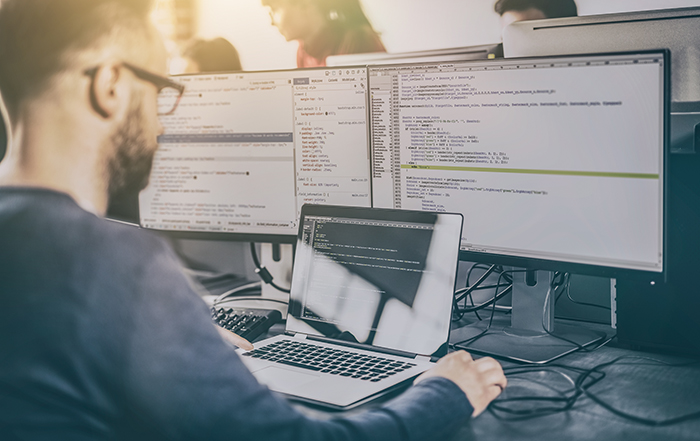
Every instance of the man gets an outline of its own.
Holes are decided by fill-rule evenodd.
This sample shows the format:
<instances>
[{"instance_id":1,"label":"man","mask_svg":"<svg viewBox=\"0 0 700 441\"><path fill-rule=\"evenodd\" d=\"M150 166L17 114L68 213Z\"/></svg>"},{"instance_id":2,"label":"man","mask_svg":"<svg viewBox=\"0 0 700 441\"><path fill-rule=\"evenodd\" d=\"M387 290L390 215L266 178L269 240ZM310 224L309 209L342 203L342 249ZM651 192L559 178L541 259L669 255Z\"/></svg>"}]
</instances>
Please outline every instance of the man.
<instances>
[{"instance_id":1,"label":"man","mask_svg":"<svg viewBox=\"0 0 700 441\"><path fill-rule=\"evenodd\" d=\"M157 118L158 89L178 86L165 78L166 60L163 44L148 21L149 9L146 0L5 0L0 8L0 86L8 111L14 140L0 166L0 406L0 440L70 440L253 439L257 440L424 439L449 436L467 417L480 414L507 384L500 365L492 359L473 360L466 352L450 354L417 380L417 384L395 401L353 417L321 421L305 417L254 379L233 349L212 326L207 308L191 289L170 250L152 234L102 220L110 197L146 184L161 127Z\"/></svg>"},{"instance_id":2,"label":"man","mask_svg":"<svg viewBox=\"0 0 700 441\"><path fill-rule=\"evenodd\" d=\"M577 16L578 11L574 0L498 0L494 6L495 11L501 16L501 27L504 28L511 23L519 21Z\"/></svg>"}]
</instances>

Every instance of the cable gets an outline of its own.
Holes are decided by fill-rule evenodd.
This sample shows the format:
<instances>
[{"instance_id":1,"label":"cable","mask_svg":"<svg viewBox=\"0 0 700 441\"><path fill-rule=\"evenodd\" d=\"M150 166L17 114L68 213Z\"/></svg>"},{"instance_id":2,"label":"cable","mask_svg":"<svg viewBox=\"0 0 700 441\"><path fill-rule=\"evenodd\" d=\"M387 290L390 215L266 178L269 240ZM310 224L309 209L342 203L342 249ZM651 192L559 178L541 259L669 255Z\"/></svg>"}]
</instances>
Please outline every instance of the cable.
<instances>
[{"instance_id":1,"label":"cable","mask_svg":"<svg viewBox=\"0 0 700 441\"><path fill-rule=\"evenodd\" d=\"M283 304L288 306L289 302L281 300L261 297L235 297L237 298L230 299L225 302L226 303L234 302L239 301L262 301L278 303Z\"/></svg>"},{"instance_id":2,"label":"cable","mask_svg":"<svg viewBox=\"0 0 700 441\"><path fill-rule=\"evenodd\" d=\"M660 360L652 359L647 357L631 356L620 356L611 361L597 365L585 372L577 379L576 386L581 392L602 407L617 416L639 424L654 427L658 427L667 426L695 419L700 419L700 411L696 411L679 416L660 420L640 417L621 410L604 401L597 395L591 392L590 388L601 380L607 375L601 369L617 364L624 359L633 358L651 361L657 364L665 365L671 367L683 367L697 364L698 361L674 365ZM593 380L586 385L584 383L594 372L603 376ZM640 365L636 362L635 365Z\"/></svg>"},{"instance_id":3,"label":"cable","mask_svg":"<svg viewBox=\"0 0 700 441\"><path fill-rule=\"evenodd\" d=\"M253 259L254 264L256 268L255 272L261 277L262 281L272 286L278 290L285 293L290 293L290 289L284 288L279 286L273 282L273 277L268 270L264 267L262 267L258 258L256 249L255 248L255 243L251 241L250 245L251 255Z\"/></svg>"},{"instance_id":4,"label":"cable","mask_svg":"<svg viewBox=\"0 0 700 441\"><path fill-rule=\"evenodd\" d=\"M556 291L559 287L563 286L567 289L570 282L570 273L555 272L546 294L542 314L542 329L549 335L562 341L572 344L579 350L586 352L591 352L601 347L611 340L609 339L604 343L599 345L592 349L587 348L577 342L555 334L547 329L545 318L552 293ZM599 339L588 344L596 343L605 339L606 334L601 335L595 331L591 331L599 335ZM557 278L561 278L559 282L557 282Z\"/></svg>"},{"instance_id":5,"label":"cable","mask_svg":"<svg viewBox=\"0 0 700 441\"><path fill-rule=\"evenodd\" d=\"M571 297L570 290L570 282L568 282L564 290L562 290L559 294L555 296L555 303L559 303L558 302L564 293L566 295L570 302L579 305L597 308L603 309L609 311L612 309L608 306L602 305L584 302L579 301L575 300Z\"/></svg>"},{"instance_id":6,"label":"cable","mask_svg":"<svg viewBox=\"0 0 700 441\"><path fill-rule=\"evenodd\" d=\"M242 292L256 288L261 288L263 282L257 281L242 285L237 287L229 290L221 294L213 301L213 305L223 302L226 298L234 296L241 292Z\"/></svg>"},{"instance_id":7,"label":"cable","mask_svg":"<svg viewBox=\"0 0 700 441\"><path fill-rule=\"evenodd\" d=\"M498 398L491 403L488 410L496 417L500 419L519 420L532 419L566 411L572 408L581 393L577 391L575 386L576 382L569 374L550 366L539 366L534 368L526 367L507 368L503 370L511 379L519 374L527 374L539 372L550 372L558 375L564 378L571 386L570 391L559 391L549 385L551 384L529 379L527 380L539 385L544 386L557 393L558 396L527 396ZM509 406L510 403L555 403L560 405L533 406L533 405L514 407Z\"/></svg>"},{"instance_id":8,"label":"cable","mask_svg":"<svg viewBox=\"0 0 700 441\"><path fill-rule=\"evenodd\" d=\"M486 303L491 303L491 313L487 327L477 335L470 338L459 343L462 344L468 344L473 342L477 340L488 333L492 324L495 313L496 307L496 301L512 289L512 283L499 294L498 289L501 285L501 278L508 277L505 273L511 273L516 271L512 271L506 272L504 271L499 274L493 299Z\"/></svg>"},{"instance_id":9,"label":"cable","mask_svg":"<svg viewBox=\"0 0 700 441\"><path fill-rule=\"evenodd\" d=\"M558 391L552 388L549 383L529 379L527 380L556 392L561 396L556 397L540 395L498 398L491 403L489 410L497 419L520 420L536 418L570 410L579 398L584 395L600 406L617 416L632 422L654 427L667 426L695 419L700 419L700 411L691 412L680 416L659 420L637 416L619 409L608 403L597 395L590 391L591 387L603 380L607 374L602 369L616 364L625 359L636 359L647 360L656 364L661 364L671 367L683 367L697 364L697 361L675 365L651 358L625 355L608 362L602 363L590 369L585 369L562 365L538 366L521 366L503 369L505 373L512 378L518 375L542 372L552 372L565 378L568 383L573 385L573 389L566 391ZM536 406L530 405L523 407L521 403L561 403L561 406ZM568 370L579 374L575 381L566 373L561 370ZM510 407L511 403L519 403L519 407ZM639 366L640 362L633 365Z\"/></svg>"},{"instance_id":10,"label":"cable","mask_svg":"<svg viewBox=\"0 0 700 441\"><path fill-rule=\"evenodd\" d=\"M496 265L491 265L485 273L471 286L464 289L458 290L455 294L462 292L460 295L455 295L455 300L458 302L468 295L485 280L487 279L489 275L495 271L497 267ZM468 277L467 282L468 284Z\"/></svg>"},{"instance_id":11,"label":"cable","mask_svg":"<svg viewBox=\"0 0 700 441\"><path fill-rule=\"evenodd\" d=\"M567 286L566 292L567 298L573 303L579 305L587 306L592 307L603 309L607 311L611 311L611 307L590 303L577 301L572 298L569 290Z\"/></svg>"},{"instance_id":12,"label":"cable","mask_svg":"<svg viewBox=\"0 0 700 441\"><path fill-rule=\"evenodd\" d=\"M465 288L458 290L454 293L453 321L458 321L463 317L465 313L463 309L459 307L459 303L463 298L465 301L465 310L467 307L466 301L467 297L473 308L474 304L472 293L475 289L484 289L479 286L489 277L489 275L495 271L497 267L496 265L491 265L471 287L469 283L472 270L479 264L473 264L469 270L467 275ZM481 318L476 310L474 312L478 320L481 320Z\"/></svg>"},{"instance_id":13,"label":"cable","mask_svg":"<svg viewBox=\"0 0 700 441\"><path fill-rule=\"evenodd\" d=\"M466 307L460 310L463 313L472 312L487 308L499 300L512 291L512 285L508 283L508 286L499 293L489 300L473 307ZM495 286L497 291L501 287L506 285L499 284Z\"/></svg>"},{"instance_id":14,"label":"cable","mask_svg":"<svg viewBox=\"0 0 700 441\"><path fill-rule=\"evenodd\" d=\"M590 352L601 347L603 345L598 345L595 349L591 350L582 345L577 342L555 334L547 329L545 318L552 292L554 292L561 286L567 286L570 282L570 274L568 273L555 272L546 294L542 314L542 328L548 335L575 346L578 350ZM604 333L601 337L598 333L600 338L594 342L602 341L606 336ZM557 278L561 278L559 282L557 282Z\"/></svg>"},{"instance_id":15,"label":"cable","mask_svg":"<svg viewBox=\"0 0 700 441\"><path fill-rule=\"evenodd\" d=\"M558 391L551 387L550 383L529 379L527 380L554 391L560 396L544 396L538 395L514 397L499 397L490 404L489 410L497 419L520 420L536 418L570 410L579 398L584 395L600 406L619 417L635 423L653 427L667 426L695 419L700 419L700 410L674 417L660 420L640 417L619 409L608 403L589 390L596 384L603 380L608 374L603 369L617 364L626 359L633 359L646 360L653 364L658 364L670 367L682 367L697 365L700 361L694 361L686 363L674 364L647 357L626 355L598 365L590 369L586 369L563 365L535 366L520 366L503 369L505 373L511 378L524 374L543 372L552 372L565 378L567 382L573 385L573 389L566 391ZM523 403L561 403L560 406L543 406L529 405L523 408ZM575 381L569 374L561 370L567 370L579 374ZM520 404L516 407L510 407L514 403ZM632 365L641 366L640 362Z\"/></svg>"},{"instance_id":16,"label":"cable","mask_svg":"<svg viewBox=\"0 0 700 441\"><path fill-rule=\"evenodd\" d=\"M453 321L459 321L466 313L473 312L475 313L492 305L509 293L512 289L512 281L511 274L515 272L520 272L524 270L503 271L501 267L494 265L486 266L479 263L472 265L467 275L467 283L469 283L471 272L478 267L485 268L486 272L471 286L456 291L453 303ZM475 306L471 294L474 290L489 289L495 287L495 292L494 297L487 301ZM499 272L499 278L496 285L480 286L492 272ZM507 287L498 294L498 289L505 286ZM466 302L468 297L472 306L467 306ZM460 306L459 302L464 299L465 303L464 306ZM502 279L506 280L508 284L501 284ZM480 321L482 319L477 313L477 317Z\"/></svg>"}]
</instances>

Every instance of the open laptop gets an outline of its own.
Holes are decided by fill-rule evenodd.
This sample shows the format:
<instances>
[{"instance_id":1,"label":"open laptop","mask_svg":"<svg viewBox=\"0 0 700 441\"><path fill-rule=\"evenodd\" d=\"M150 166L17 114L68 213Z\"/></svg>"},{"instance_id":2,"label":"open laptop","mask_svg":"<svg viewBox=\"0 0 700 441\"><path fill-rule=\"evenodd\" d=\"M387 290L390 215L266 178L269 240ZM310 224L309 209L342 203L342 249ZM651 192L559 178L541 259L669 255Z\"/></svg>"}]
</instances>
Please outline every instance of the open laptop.
<instances>
[{"instance_id":1,"label":"open laptop","mask_svg":"<svg viewBox=\"0 0 700 441\"><path fill-rule=\"evenodd\" d=\"M253 351L241 352L243 360L260 382L290 398L340 409L356 406L397 387L432 367L431 356L443 355L447 350L463 216L455 214L335 206L305 205L302 209L293 273L286 333L257 343Z\"/></svg>"}]
</instances>

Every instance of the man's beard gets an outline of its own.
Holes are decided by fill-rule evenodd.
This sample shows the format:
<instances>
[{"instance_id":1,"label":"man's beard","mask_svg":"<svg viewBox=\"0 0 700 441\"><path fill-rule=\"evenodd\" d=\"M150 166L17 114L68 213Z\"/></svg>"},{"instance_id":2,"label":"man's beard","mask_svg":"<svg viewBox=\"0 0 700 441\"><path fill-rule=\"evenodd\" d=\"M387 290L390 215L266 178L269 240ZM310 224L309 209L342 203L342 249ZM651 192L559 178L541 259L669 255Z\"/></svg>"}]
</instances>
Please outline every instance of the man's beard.
<instances>
[{"instance_id":1,"label":"man's beard","mask_svg":"<svg viewBox=\"0 0 700 441\"><path fill-rule=\"evenodd\" d=\"M112 152L107 162L108 184L109 203L133 199L136 204L139 192L147 186L157 146L157 141L149 136L144 128L145 120L140 100L134 100L123 123L110 138L110 145Z\"/></svg>"}]
</instances>

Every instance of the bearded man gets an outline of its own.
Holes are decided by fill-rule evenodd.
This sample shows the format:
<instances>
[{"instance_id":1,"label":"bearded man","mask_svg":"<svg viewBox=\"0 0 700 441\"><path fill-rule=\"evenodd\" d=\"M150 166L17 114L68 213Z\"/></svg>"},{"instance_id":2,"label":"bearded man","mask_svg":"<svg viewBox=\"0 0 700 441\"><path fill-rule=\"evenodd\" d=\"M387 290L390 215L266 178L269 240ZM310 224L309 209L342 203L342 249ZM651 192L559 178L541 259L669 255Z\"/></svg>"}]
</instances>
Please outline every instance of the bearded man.
<instances>
[{"instance_id":1,"label":"bearded man","mask_svg":"<svg viewBox=\"0 0 700 441\"><path fill-rule=\"evenodd\" d=\"M146 186L161 127L157 113L172 113L184 88L166 77L166 55L163 43L149 20L150 2L143 0L4 0L0 9L0 88L8 113L12 140L0 170L0 440L257 440L428 439L452 434L466 419L479 414L506 384L500 365L490 358L474 361L464 351L447 355L398 400L346 419L316 420L305 416L256 381L230 344L214 329L207 306L195 294L167 245L153 234L103 219L110 199Z\"/></svg>"}]
</instances>

